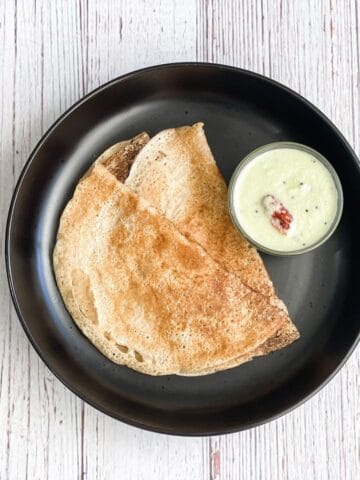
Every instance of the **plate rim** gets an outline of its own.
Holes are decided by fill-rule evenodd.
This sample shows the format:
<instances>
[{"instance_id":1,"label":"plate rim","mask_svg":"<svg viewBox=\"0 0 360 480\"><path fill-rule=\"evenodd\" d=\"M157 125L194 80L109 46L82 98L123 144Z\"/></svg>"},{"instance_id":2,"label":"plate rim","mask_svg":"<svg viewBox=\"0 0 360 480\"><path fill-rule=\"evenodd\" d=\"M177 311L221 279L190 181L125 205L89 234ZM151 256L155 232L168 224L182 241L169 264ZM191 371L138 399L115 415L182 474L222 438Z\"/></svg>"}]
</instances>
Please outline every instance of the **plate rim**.
<instances>
[{"instance_id":1,"label":"plate rim","mask_svg":"<svg viewBox=\"0 0 360 480\"><path fill-rule=\"evenodd\" d=\"M74 386L69 384L57 370L55 366L51 365L42 353L41 348L34 339L21 310L14 285L10 254L10 234L15 205L24 180L29 169L38 152L55 129L71 114L83 104L114 84L123 82L142 74L158 70L195 68L210 68L245 75L274 86L296 98L303 103L326 123L333 131L354 160L354 164L360 173L360 162L354 150L337 126L316 106L296 91L277 81L264 75L243 68L219 63L191 61L184 62L174 62L144 67L118 76L100 85L83 96L69 107L54 121L40 138L31 152L21 170L11 197L6 222L4 242L5 246L4 250L7 279L13 305L21 325L30 343L45 365L59 381L75 395L92 407L109 416L126 424L148 431L170 435L190 437L219 435L243 431L263 425L274 421L296 409L312 398L330 382L339 372L351 356L360 341L360 328L353 342L340 362L326 378L313 390L287 408L262 420L252 421L247 425L243 426L239 425L229 426L207 431L197 431L174 430L165 426L158 427L130 419L121 415L116 415L96 402L85 397L83 393Z\"/></svg>"}]
</instances>

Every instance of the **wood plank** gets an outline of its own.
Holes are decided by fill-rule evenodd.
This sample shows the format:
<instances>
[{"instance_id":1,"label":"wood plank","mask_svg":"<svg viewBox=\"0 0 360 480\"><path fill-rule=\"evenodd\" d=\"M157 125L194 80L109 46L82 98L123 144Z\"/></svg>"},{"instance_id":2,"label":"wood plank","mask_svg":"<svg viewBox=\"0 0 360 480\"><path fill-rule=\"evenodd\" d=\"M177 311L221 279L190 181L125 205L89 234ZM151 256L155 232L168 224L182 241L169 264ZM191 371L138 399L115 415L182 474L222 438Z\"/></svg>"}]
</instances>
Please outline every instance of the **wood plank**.
<instances>
[{"instance_id":1,"label":"wood plank","mask_svg":"<svg viewBox=\"0 0 360 480\"><path fill-rule=\"evenodd\" d=\"M0 239L4 238L5 220L12 189L25 160L41 135L61 113L84 94L106 81L125 72L153 64L196 59L236 65L268 75L297 90L325 112L338 126L359 154L360 150L360 3L355 0L305 0L301 2L286 0L187 0L121 1L111 0L39 2L0 0L0 211ZM118 478L131 479L190 478L243 480L277 478L293 480L308 478L353 480L359 476L360 386L360 349L356 351L339 375L313 399L289 415L257 429L233 435L209 438L180 438L144 432L112 420L84 404L65 388L46 368L29 345L11 307L4 270L0 268L0 303L3 312L0 333L0 479L35 478L97 479Z\"/></svg>"}]
</instances>

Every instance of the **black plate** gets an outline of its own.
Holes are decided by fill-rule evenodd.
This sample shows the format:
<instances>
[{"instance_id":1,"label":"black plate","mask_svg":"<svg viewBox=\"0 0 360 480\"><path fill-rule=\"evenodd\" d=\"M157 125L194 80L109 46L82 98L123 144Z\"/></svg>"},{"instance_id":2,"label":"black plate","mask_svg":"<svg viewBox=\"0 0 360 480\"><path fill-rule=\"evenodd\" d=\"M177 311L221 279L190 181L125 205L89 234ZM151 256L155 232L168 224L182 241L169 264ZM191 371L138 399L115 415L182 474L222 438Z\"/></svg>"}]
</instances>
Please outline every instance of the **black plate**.
<instances>
[{"instance_id":1,"label":"black plate","mask_svg":"<svg viewBox=\"0 0 360 480\"><path fill-rule=\"evenodd\" d=\"M161 432L192 435L231 432L258 425L285 413L308 398L329 380L345 361L355 346L359 337L360 289L359 223L355 220L354 207L360 206L360 170L355 155L341 134L322 113L294 92L264 77L240 69L208 64L174 64L145 69L119 78L92 92L63 115L42 138L24 168L14 194L9 214L6 241L6 257L9 281L15 307L26 333L40 356L57 377L74 392L99 410L133 425ZM322 153L334 166L343 185L345 201L344 214L340 225L333 237L316 251L296 257L280 258L263 256L279 293L301 333L301 339L290 347L225 372L194 378L171 376L153 378L113 364L100 354L76 328L64 307L54 280L51 258L59 217L79 178L99 154L110 145L145 130L152 135L165 128L193 123L204 120L207 137L221 171L228 181L237 163L251 150L266 143L287 140L307 144Z\"/></svg>"}]
</instances>

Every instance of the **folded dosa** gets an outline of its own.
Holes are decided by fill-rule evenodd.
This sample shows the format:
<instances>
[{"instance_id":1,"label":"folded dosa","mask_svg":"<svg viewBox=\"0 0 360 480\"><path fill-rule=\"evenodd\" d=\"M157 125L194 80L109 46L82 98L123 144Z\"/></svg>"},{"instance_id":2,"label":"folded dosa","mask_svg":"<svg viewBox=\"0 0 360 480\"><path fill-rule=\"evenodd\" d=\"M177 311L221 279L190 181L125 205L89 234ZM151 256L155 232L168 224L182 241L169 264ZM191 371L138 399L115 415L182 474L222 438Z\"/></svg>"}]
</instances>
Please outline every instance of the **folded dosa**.
<instances>
[{"instance_id":1,"label":"folded dosa","mask_svg":"<svg viewBox=\"0 0 360 480\"><path fill-rule=\"evenodd\" d=\"M287 312L286 306L277 297L274 288L260 256L256 250L234 227L230 218L227 205L227 187L214 159L205 136L202 123L198 123L191 127L187 126L163 131L152 138L136 157L125 183L134 191L144 198L160 212L173 222L181 233L200 244L211 257L222 265L226 270L236 273L247 286L257 292L269 297L270 302ZM253 355L263 355L288 345L299 337L299 333L288 315L287 320L274 338L270 339L255 351ZM118 162L122 163L120 155Z\"/></svg>"},{"instance_id":2,"label":"folded dosa","mask_svg":"<svg viewBox=\"0 0 360 480\"><path fill-rule=\"evenodd\" d=\"M116 162L128 152L128 169L134 152L148 139L144 135L136 148L136 142L123 142L100 158L79 183L72 198L62 214L53 256L56 279L66 306L78 326L101 352L116 363L123 364L141 372L154 375L170 374L191 375L208 373L239 364L250 359L267 340L276 337L288 320L287 311L271 303L267 297L246 286L238 275L225 268L197 242L181 233L174 223L160 213L144 198L122 183L125 174Z\"/></svg>"}]
</instances>

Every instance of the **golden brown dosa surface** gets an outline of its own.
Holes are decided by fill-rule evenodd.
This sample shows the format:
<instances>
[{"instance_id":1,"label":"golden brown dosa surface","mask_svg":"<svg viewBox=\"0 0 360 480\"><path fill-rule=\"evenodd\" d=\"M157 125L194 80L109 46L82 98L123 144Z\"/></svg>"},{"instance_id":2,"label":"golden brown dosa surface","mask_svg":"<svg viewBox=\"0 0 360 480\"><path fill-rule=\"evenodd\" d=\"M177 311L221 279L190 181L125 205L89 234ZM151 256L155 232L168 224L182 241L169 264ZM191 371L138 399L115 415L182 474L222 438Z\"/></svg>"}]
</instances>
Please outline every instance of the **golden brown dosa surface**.
<instances>
[{"instance_id":1,"label":"golden brown dosa surface","mask_svg":"<svg viewBox=\"0 0 360 480\"><path fill-rule=\"evenodd\" d=\"M168 374L201 374L225 368L236 360L236 364L249 359L265 340L275 336L288 320L287 312L271 304L268 298L245 286L239 276L225 269L196 242L179 232L172 222L162 215L145 200L119 181L106 167L103 157L80 182L71 201L67 205L62 216L53 258L57 282L67 308L81 330L108 358L142 372L155 375Z\"/></svg>"},{"instance_id":2,"label":"golden brown dosa surface","mask_svg":"<svg viewBox=\"0 0 360 480\"><path fill-rule=\"evenodd\" d=\"M163 131L152 138L136 157L125 183L134 191L144 198L175 224L179 231L202 246L209 255L227 270L239 276L245 285L257 292L269 297L270 302L287 312L286 306L277 297L272 283L261 258L256 250L235 228L230 218L227 205L227 187L214 159L205 136L202 123L198 123L191 127L187 126ZM253 352L253 355L263 355L288 345L299 337L299 333L288 315L287 320L275 337L267 341ZM121 164L121 156L117 159Z\"/></svg>"}]
</instances>

